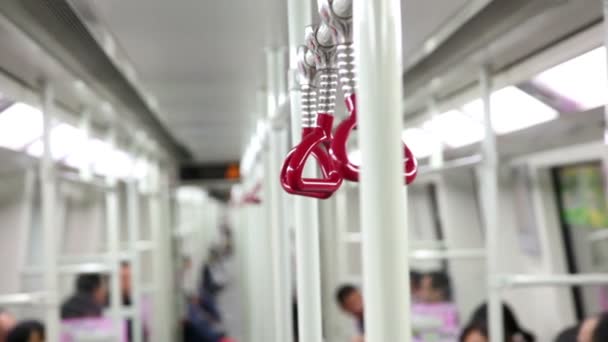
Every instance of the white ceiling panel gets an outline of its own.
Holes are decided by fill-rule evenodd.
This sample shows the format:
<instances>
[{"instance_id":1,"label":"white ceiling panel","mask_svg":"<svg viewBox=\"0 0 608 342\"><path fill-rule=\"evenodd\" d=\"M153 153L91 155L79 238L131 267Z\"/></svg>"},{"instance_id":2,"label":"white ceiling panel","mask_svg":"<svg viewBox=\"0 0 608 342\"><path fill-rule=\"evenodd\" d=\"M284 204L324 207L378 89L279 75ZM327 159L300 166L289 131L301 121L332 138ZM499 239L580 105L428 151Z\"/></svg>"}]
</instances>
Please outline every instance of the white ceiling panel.
<instances>
[{"instance_id":1,"label":"white ceiling panel","mask_svg":"<svg viewBox=\"0 0 608 342\"><path fill-rule=\"evenodd\" d=\"M286 1L276 0L249 1L153 0L87 0L88 4L127 55L144 85L157 98L166 123L179 140L186 145L199 161L206 162L240 159L244 146L253 132L258 90L264 86L264 47L286 45ZM436 29L457 12L469 0L404 0L404 47L406 53L417 50Z\"/></svg>"}]
</instances>

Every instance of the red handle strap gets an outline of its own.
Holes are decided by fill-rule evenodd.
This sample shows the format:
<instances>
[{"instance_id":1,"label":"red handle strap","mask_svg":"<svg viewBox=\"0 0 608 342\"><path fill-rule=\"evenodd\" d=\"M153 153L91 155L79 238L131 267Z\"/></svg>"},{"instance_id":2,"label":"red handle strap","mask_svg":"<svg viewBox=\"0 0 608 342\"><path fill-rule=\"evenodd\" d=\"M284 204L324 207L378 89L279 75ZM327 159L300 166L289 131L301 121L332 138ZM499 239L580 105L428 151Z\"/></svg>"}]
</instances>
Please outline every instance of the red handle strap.
<instances>
[{"instance_id":1,"label":"red handle strap","mask_svg":"<svg viewBox=\"0 0 608 342\"><path fill-rule=\"evenodd\" d=\"M331 143L331 147L330 151L332 157L337 164L344 179L357 182L359 179L359 166L351 162L348 155L346 146L352 130L356 128L357 124L357 118L356 95L352 94L345 99L346 106L350 114L337 128ZM417 160L405 143L403 144L405 164L404 165L404 176L406 184L413 182L417 174Z\"/></svg>"},{"instance_id":2,"label":"red handle strap","mask_svg":"<svg viewBox=\"0 0 608 342\"><path fill-rule=\"evenodd\" d=\"M291 194L299 195L321 199L326 199L332 196L333 193L329 192L317 192L299 191L293 188L286 178L287 170L295 149L292 149L288 154L281 169L280 180L282 186L285 191ZM311 153L315 159L319 160L323 154L324 150L320 147L316 146ZM324 155L327 156L327 154Z\"/></svg>"},{"instance_id":3,"label":"red handle strap","mask_svg":"<svg viewBox=\"0 0 608 342\"><path fill-rule=\"evenodd\" d=\"M286 182L287 187L298 192L318 192L333 193L339 188L342 182L342 178L334 162L327 152L322 146L330 143L332 138L331 133L333 118L330 114L319 114L317 118L317 126L303 132L305 135L300 144L293 149L285 162L281 176L281 180ZM318 161L322 174L322 178L306 178L302 177L306 161L312 154Z\"/></svg>"}]
</instances>

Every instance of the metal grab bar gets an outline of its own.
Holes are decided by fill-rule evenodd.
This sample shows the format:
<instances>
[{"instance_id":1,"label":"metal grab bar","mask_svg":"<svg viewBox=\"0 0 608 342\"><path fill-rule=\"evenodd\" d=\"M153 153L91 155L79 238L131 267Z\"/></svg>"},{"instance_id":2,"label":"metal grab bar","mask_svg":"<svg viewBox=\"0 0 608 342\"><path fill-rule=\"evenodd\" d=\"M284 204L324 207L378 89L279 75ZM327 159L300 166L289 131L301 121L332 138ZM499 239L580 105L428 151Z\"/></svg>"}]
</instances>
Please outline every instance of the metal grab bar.
<instances>
[{"instance_id":1,"label":"metal grab bar","mask_svg":"<svg viewBox=\"0 0 608 342\"><path fill-rule=\"evenodd\" d=\"M43 304L47 293L41 292L34 292L32 293L16 293L10 294L0 295L0 305L8 306L9 305L18 305L39 304Z\"/></svg>"},{"instance_id":2,"label":"metal grab bar","mask_svg":"<svg viewBox=\"0 0 608 342\"><path fill-rule=\"evenodd\" d=\"M535 287L542 286L565 286L588 285L604 285L608 284L608 274L601 274L576 274L554 275L534 275L520 274L498 275L493 285L497 288Z\"/></svg>"},{"instance_id":3,"label":"metal grab bar","mask_svg":"<svg viewBox=\"0 0 608 342\"><path fill-rule=\"evenodd\" d=\"M461 259L482 259L486 257L486 253L485 249L481 248L477 248L467 249L463 248L461 249L447 249L443 250L431 249L415 249L410 252L410 259L417 260L443 260L450 259L448 260Z\"/></svg>"}]
</instances>

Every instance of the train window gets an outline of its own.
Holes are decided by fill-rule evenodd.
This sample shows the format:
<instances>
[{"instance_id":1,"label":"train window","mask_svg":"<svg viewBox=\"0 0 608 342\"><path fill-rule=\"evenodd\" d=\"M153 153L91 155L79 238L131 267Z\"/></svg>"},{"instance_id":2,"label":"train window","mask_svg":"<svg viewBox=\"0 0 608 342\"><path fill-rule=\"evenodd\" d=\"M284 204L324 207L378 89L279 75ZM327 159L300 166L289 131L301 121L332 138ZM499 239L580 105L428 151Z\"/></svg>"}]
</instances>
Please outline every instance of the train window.
<instances>
[{"instance_id":1,"label":"train window","mask_svg":"<svg viewBox=\"0 0 608 342\"><path fill-rule=\"evenodd\" d=\"M458 110L452 110L437 116L423 125L424 129L428 130L441 137L443 143L452 148L456 148L472 144L482 140L484 135L483 126L480 122L472 119Z\"/></svg>"},{"instance_id":2,"label":"train window","mask_svg":"<svg viewBox=\"0 0 608 342\"><path fill-rule=\"evenodd\" d=\"M604 252L608 247L608 240L602 237L608 233L608 210L606 201L605 182L601 162L597 162L560 167L553 170L554 181L557 192L563 236L569 271L573 273L587 273L604 272L608 267L608 255ZM573 292L578 314L582 316L608 309L608 288L597 286L588 286L580 288L574 288Z\"/></svg>"},{"instance_id":3,"label":"train window","mask_svg":"<svg viewBox=\"0 0 608 342\"><path fill-rule=\"evenodd\" d=\"M24 103L15 103L10 106L0 113L0 146L8 149L17 150L21 149L41 136L43 128L42 114L40 110Z\"/></svg>"},{"instance_id":4,"label":"train window","mask_svg":"<svg viewBox=\"0 0 608 342\"><path fill-rule=\"evenodd\" d=\"M434 152L434 147L439 143L434 137L432 133L426 130L419 128L408 128L402 133L402 138L407 144L417 158L422 158L430 156Z\"/></svg>"},{"instance_id":5,"label":"train window","mask_svg":"<svg viewBox=\"0 0 608 342\"><path fill-rule=\"evenodd\" d=\"M601 47L569 60L545 71L535 77L532 81L534 85L572 102L579 111L586 110L597 107L605 103L606 86L606 51L604 47Z\"/></svg>"},{"instance_id":6,"label":"train window","mask_svg":"<svg viewBox=\"0 0 608 342\"><path fill-rule=\"evenodd\" d=\"M491 97L492 115L492 119L493 127L497 134L506 134L552 120L556 119L558 115L557 111L514 86L509 86L492 93ZM483 122L483 105L481 99L477 99L467 104L463 107L463 112L475 118L479 123Z\"/></svg>"},{"instance_id":7,"label":"train window","mask_svg":"<svg viewBox=\"0 0 608 342\"><path fill-rule=\"evenodd\" d=\"M51 143L52 149L51 153L54 159L61 159L72 153L77 149L81 148L86 141L86 137L83 131L69 124L61 123L54 127L51 133ZM30 144L26 151L29 154L36 157L41 157L44 151L43 150L44 147L42 139L37 139L34 143Z\"/></svg>"}]
</instances>

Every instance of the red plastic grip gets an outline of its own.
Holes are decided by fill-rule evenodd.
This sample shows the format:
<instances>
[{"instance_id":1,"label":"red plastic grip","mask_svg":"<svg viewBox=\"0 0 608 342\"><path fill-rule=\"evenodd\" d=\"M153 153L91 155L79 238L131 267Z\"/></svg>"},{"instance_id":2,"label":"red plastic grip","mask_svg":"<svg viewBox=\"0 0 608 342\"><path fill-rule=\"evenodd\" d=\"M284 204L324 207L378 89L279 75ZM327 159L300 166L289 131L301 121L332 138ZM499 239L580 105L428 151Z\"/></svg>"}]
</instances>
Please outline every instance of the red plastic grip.
<instances>
[{"instance_id":1,"label":"red plastic grip","mask_svg":"<svg viewBox=\"0 0 608 342\"><path fill-rule=\"evenodd\" d=\"M288 154L282 167L281 174L280 182L282 186L285 191L291 194L299 195L321 199L326 199L330 197L334 193L330 192L312 192L297 190L293 188L287 179L286 172L290 161L293 154L294 148ZM323 153L326 157L328 155L324 152L321 147L317 146L311 153L318 162Z\"/></svg>"},{"instance_id":2,"label":"red plastic grip","mask_svg":"<svg viewBox=\"0 0 608 342\"><path fill-rule=\"evenodd\" d=\"M317 118L317 124L314 128L309 128L303 131L303 138L299 145L294 148L288 155L284 163L281 173L281 182L285 190L291 193L320 198L322 198L321 193L328 194L328 197L339 188L342 182L342 177L333 160L324 147L329 146L332 139L331 133L333 121L333 117L328 114L319 114ZM306 162L311 155L317 160L322 174L322 178L305 178L302 176Z\"/></svg>"},{"instance_id":3,"label":"red plastic grip","mask_svg":"<svg viewBox=\"0 0 608 342\"><path fill-rule=\"evenodd\" d=\"M343 178L355 182L359 181L359 165L353 164L349 159L346 146L352 130L356 128L357 124L357 116L356 95L352 94L345 99L346 107L350 114L347 118L338 125L331 143L330 153L337 165ZM405 164L404 165L404 176L406 184L413 182L417 174L417 160L405 143L403 144Z\"/></svg>"}]
</instances>

